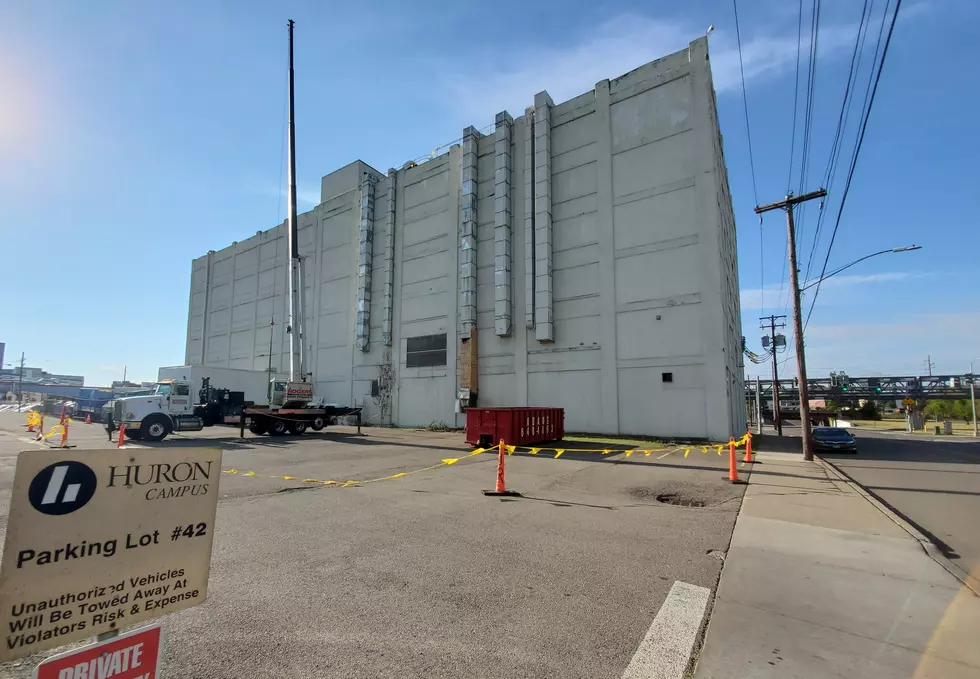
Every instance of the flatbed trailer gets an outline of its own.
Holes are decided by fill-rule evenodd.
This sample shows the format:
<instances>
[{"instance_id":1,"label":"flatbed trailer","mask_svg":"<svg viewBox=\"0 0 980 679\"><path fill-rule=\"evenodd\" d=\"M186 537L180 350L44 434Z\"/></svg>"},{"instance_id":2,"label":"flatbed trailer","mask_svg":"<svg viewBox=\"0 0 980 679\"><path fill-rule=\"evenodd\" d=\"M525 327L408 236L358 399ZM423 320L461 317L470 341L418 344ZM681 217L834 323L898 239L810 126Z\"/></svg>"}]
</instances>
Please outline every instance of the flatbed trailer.
<instances>
[{"instance_id":1,"label":"flatbed trailer","mask_svg":"<svg viewBox=\"0 0 980 679\"><path fill-rule=\"evenodd\" d=\"M289 433L302 435L308 428L318 431L328 425L333 418L341 417L356 416L358 430L360 434L362 409L336 406L327 406L316 408L273 408L266 406L246 405L237 417L231 416L225 418L226 422L239 424L240 434L243 439L246 427L251 433L259 435L266 434L277 436Z\"/></svg>"}]
</instances>

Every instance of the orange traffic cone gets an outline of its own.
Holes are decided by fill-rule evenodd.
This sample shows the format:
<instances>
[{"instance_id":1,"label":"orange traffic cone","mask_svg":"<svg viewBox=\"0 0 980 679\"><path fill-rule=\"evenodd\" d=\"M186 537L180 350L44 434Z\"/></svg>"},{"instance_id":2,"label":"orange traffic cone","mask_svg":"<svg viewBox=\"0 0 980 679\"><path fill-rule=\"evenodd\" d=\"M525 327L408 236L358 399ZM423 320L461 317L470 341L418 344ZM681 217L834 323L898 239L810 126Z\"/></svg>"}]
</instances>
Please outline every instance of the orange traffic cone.
<instances>
[{"instance_id":1,"label":"orange traffic cone","mask_svg":"<svg viewBox=\"0 0 980 679\"><path fill-rule=\"evenodd\" d=\"M117 448L124 448L125 428L125 423L121 423L118 432L118 437Z\"/></svg>"},{"instance_id":2,"label":"orange traffic cone","mask_svg":"<svg viewBox=\"0 0 980 679\"><path fill-rule=\"evenodd\" d=\"M729 443L729 473L727 479L731 483L736 484L745 483L739 480L737 468L737 461L735 449L735 442L734 438L730 438Z\"/></svg>"},{"instance_id":3,"label":"orange traffic cone","mask_svg":"<svg viewBox=\"0 0 980 679\"><path fill-rule=\"evenodd\" d=\"M91 414L88 414L86 415L85 424L90 424L92 423Z\"/></svg>"},{"instance_id":4,"label":"orange traffic cone","mask_svg":"<svg viewBox=\"0 0 980 679\"><path fill-rule=\"evenodd\" d=\"M35 431L34 426L32 422L32 420L28 419L27 428L26 432L33 432Z\"/></svg>"},{"instance_id":5,"label":"orange traffic cone","mask_svg":"<svg viewBox=\"0 0 980 679\"><path fill-rule=\"evenodd\" d=\"M744 462L748 463L752 463L756 462L753 457L752 450L752 433L747 431L746 438L746 450L745 455Z\"/></svg>"},{"instance_id":6,"label":"orange traffic cone","mask_svg":"<svg viewBox=\"0 0 980 679\"><path fill-rule=\"evenodd\" d=\"M66 417L66 406L63 404L61 408L60 419L60 424L64 424Z\"/></svg>"},{"instance_id":7,"label":"orange traffic cone","mask_svg":"<svg viewBox=\"0 0 980 679\"><path fill-rule=\"evenodd\" d=\"M497 477L495 490L484 490L483 494L489 496L515 496L519 497L521 493L514 491L507 491L505 483L505 442L501 438L499 445Z\"/></svg>"},{"instance_id":8,"label":"orange traffic cone","mask_svg":"<svg viewBox=\"0 0 980 679\"><path fill-rule=\"evenodd\" d=\"M70 419L67 419L64 423L62 427L62 432L60 448L68 448L68 432Z\"/></svg>"}]
</instances>

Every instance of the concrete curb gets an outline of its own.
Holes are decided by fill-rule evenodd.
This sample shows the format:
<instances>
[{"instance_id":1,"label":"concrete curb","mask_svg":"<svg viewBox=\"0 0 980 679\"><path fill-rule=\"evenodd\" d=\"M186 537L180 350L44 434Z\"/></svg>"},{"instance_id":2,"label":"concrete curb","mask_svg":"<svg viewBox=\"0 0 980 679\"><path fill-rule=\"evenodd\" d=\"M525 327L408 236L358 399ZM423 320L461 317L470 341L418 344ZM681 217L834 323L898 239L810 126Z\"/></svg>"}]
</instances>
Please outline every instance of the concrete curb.
<instances>
[{"instance_id":1,"label":"concrete curb","mask_svg":"<svg viewBox=\"0 0 980 679\"><path fill-rule=\"evenodd\" d=\"M815 455L814 460L823 467L828 474L833 476L853 489L886 516L918 542L926 554L976 595L980 597L980 582L948 559L929 538L907 520L896 510L862 486L842 470L829 461Z\"/></svg>"}]
</instances>

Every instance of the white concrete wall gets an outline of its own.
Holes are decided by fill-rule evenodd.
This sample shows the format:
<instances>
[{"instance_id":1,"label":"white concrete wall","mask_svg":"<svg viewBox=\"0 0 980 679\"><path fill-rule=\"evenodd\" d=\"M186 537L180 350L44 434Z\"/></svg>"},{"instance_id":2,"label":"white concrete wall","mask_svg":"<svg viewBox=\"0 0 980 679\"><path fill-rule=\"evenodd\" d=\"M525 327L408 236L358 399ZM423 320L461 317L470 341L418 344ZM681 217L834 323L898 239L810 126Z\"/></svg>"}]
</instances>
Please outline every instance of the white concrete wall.
<instances>
[{"instance_id":1,"label":"white concrete wall","mask_svg":"<svg viewBox=\"0 0 980 679\"><path fill-rule=\"evenodd\" d=\"M476 143L476 318L479 352L479 405L555 405L565 408L567 430L720 439L745 431L734 222L704 38L689 47L548 109L548 162L541 160L541 134L528 134L529 116L516 117L510 137L511 333L502 336L495 331L495 254L502 246L495 242L495 186L503 184L495 174L495 134L480 136ZM464 164L461 146L451 152L395 174L394 281L391 364L395 374L390 420L399 425L462 424L463 417L454 413L461 323L461 196ZM382 346L384 242L391 225L381 206L391 180L359 161L323 178L323 204L300 216L300 251L306 259L308 363L319 395L337 403L363 405L368 421L381 420L371 387L389 350ZM260 369L268 367L269 319L275 314L273 368L279 370L288 360L282 329L285 301L285 232L282 225L193 262L186 361ZM355 350L359 181L363 171L377 175L370 305L370 342L366 351ZM447 332L447 366L406 369L407 338ZM549 199L550 235L526 218L528 191ZM534 300L535 323L553 322L552 328L526 326L529 299ZM523 163L536 136L535 163ZM532 213L540 221L543 207L537 202ZM537 296L527 294L527 285L537 285ZM536 275L525 276L532 261Z\"/></svg>"}]
</instances>

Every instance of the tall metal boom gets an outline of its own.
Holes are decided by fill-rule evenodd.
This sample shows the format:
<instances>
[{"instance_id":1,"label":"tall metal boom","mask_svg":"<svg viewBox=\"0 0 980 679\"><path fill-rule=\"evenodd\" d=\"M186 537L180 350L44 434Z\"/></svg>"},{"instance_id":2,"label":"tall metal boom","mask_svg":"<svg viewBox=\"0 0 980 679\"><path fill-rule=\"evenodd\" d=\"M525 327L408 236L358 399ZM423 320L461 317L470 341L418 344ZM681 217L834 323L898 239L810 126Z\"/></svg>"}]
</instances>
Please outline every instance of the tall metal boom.
<instances>
[{"instance_id":1,"label":"tall metal boom","mask_svg":"<svg viewBox=\"0 0 980 679\"><path fill-rule=\"evenodd\" d=\"M298 298L299 284L299 268L300 264L298 247L295 147L294 87L293 44L294 20L288 20L288 122L287 155L288 173L287 206L287 237L288 259L287 275L288 305L288 320L286 330L289 337L289 381L294 382L305 378L300 354L302 321L298 318L303 312Z\"/></svg>"}]
</instances>

